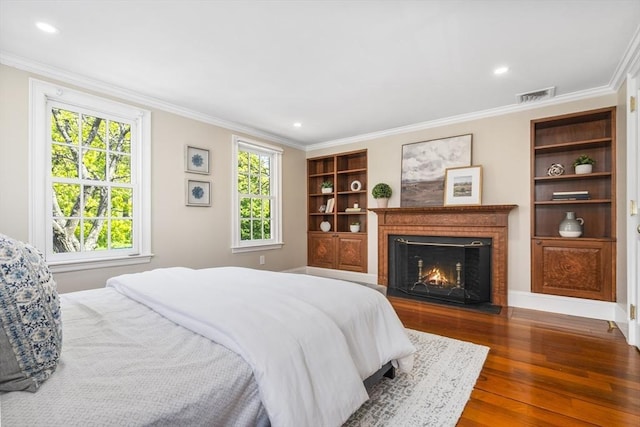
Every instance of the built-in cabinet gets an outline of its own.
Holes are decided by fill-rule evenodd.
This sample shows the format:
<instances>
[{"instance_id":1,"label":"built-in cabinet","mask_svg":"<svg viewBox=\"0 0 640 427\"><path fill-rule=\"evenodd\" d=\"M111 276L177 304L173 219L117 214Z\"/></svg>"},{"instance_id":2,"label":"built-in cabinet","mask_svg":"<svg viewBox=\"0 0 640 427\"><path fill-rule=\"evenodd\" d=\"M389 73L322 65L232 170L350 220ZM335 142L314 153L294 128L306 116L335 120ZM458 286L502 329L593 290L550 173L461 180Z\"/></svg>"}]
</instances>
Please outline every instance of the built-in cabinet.
<instances>
[{"instance_id":1,"label":"built-in cabinet","mask_svg":"<svg viewBox=\"0 0 640 427\"><path fill-rule=\"evenodd\" d=\"M307 159L307 189L308 199L307 203L308 245L308 266L363 272L367 270L367 150L355 151ZM333 185L330 190L323 190L323 183L329 183Z\"/></svg>"},{"instance_id":2,"label":"built-in cabinet","mask_svg":"<svg viewBox=\"0 0 640 427\"><path fill-rule=\"evenodd\" d=\"M607 301L615 301L616 217L616 162L615 107L607 108L541 119L531 121L531 198L532 274L532 292ZM574 212L575 217L583 219L582 234L578 237L562 237L559 232L560 224L567 216L566 212ZM576 174L572 165L577 158L585 153L595 160L592 173Z\"/></svg>"}]
</instances>

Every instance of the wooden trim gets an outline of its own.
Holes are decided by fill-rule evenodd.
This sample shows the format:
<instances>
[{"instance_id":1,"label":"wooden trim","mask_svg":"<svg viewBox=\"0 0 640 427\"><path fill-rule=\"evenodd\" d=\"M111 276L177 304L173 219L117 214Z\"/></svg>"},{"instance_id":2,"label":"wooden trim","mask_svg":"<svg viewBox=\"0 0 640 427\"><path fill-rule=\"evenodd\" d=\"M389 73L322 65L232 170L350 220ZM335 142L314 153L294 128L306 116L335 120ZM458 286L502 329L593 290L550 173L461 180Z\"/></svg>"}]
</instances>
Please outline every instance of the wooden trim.
<instances>
[{"instance_id":1,"label":"wooden trim","mask_svg":"<svg viewBox=\"0 0 640 427\"><path fill-rule=\"evenodd\" d=\"M507 278L508 232L508 214L518 205L482 205L480 206L453 206L398 208L385 208L369 209L378 215L378 284L388 286L388 240L390 235L414 235L492 238L492 304L506 306L508 293Z\"/></svg>"}]
</instances>

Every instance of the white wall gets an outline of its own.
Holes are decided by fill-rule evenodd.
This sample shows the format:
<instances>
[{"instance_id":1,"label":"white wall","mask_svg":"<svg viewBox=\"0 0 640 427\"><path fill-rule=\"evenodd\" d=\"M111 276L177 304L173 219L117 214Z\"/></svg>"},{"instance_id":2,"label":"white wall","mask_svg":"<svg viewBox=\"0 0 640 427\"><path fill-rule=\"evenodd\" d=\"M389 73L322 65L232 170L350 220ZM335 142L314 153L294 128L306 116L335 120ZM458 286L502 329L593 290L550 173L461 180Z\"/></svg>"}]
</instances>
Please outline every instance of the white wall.
<instances>
[{"instance_id":1,"label":"white wall","mask_svg":"<svg viewBox=\"0 0 640 427\"><path fill-rule=\"evenodd\" d=\"M230 248L231 194L232 163L231 154L232 131L162 111L152 109L152 250L155 255L151 263L132 267L108 268L56 274L59 291L66 292L103 286L106 278L122 273L178 265L196 268L229 265L278 270L294 269L306 265L306 217L305 152L289 147L283 147L283 213L285 245L283 249L232 255ZM43 80L52 80L0 64L0 233L28 242L28 197L29 193L28 148L28 78L33 77ZM212 154L211 175L205 178L212 181L212 207L185 207L184 146L187 144L210 149ZM265 255L267 263L263 266L259 265L259 255ZM190 175L199 179L203 175Z\"/></svg>"}]
</instances>

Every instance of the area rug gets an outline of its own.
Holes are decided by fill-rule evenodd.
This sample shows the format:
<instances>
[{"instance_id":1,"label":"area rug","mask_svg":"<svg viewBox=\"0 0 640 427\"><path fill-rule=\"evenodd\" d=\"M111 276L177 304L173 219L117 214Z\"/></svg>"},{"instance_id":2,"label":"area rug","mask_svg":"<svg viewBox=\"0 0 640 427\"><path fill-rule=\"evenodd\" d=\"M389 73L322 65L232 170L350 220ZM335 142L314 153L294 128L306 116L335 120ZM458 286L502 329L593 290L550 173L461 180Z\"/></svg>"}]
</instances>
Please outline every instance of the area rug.
<instances>
[{"instance_id":1,"label":"area rug","mask_svg":"<svg viewBox=\"0 0 640 427\"><path fill-rule=\"evenodd\" d=\"M410 339L417 349L412 372L408 374L402 373L397 374L395 379L384 378L369 391L370 399L349 418L343 427L374 427L455 426L469 398L489 351L488 347L413 330L406 329Z\"/></svg>"}]
</instances>

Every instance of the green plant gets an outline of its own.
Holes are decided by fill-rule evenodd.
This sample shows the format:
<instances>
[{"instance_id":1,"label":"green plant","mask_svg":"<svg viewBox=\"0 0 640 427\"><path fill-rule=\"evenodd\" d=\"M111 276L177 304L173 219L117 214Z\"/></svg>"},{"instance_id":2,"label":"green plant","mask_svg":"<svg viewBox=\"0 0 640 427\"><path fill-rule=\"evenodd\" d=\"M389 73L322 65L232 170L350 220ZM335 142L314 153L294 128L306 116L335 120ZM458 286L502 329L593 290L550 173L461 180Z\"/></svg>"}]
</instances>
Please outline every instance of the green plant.
<instances>
[{"instance_id":1,"label":"green plant","mask_svg":"<svg viewBox=\"0 0 640 427\"><path fill-rule=\"evenodd\" d=\"M575 167L579 165L585 165L589 164L592 165L596 163L596 161L592 158L586 154L582 154L574 161L573 166Z\"/></svg>"},{"instance_id":2,"label":"green plant","mask_svg":"<svg viewBox=\"0 0 640 427\"><path fill-rule=\"evenodd\" d=\"M351 222L351 225L355 226L359 226L361 224L357 221L353 222Z\"/></svg>"},{"instance_id":3,"label":"green plant","mask_svg":"<svg viewBox=\"0 0 640 427\"><path fill-rule=\"evenodd\" d=\"M372 191L372 195L375 199L384 198L390 198L392 194L392 190L390 186L388 184L384 183L378 183L373 187Z\"/></svg>"},{"instance_id":4,"label":"green plant","mask_svg":"<svg viewBox=\"0 0 640 427\"><path fill-rule=\"evenodd\" d=\"M333 188L333 183L330 181L323 181L321 185L322 188Z\"/></svg>"}]
</instances>

